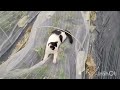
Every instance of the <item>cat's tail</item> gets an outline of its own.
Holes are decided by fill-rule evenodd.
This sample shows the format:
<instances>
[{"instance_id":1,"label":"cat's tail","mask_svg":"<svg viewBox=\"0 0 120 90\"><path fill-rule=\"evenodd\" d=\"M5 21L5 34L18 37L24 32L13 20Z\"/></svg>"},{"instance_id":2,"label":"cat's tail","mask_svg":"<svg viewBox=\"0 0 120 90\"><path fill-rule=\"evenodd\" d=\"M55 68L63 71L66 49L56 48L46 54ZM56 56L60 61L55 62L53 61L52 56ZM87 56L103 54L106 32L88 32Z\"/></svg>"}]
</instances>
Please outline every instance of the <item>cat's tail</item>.
<instances>
[{"instance_id":1,"label":"cat's tail","mask_svg":"<svg viewBox=\"0 0 120 90\"><path fill-rule=\"evenodd\" d=\"M65 34L66 34L68 38L70 43L72 44L73 43L73 39L70 32L67 30L65 30Z\"/></svg>"}]
</instances>

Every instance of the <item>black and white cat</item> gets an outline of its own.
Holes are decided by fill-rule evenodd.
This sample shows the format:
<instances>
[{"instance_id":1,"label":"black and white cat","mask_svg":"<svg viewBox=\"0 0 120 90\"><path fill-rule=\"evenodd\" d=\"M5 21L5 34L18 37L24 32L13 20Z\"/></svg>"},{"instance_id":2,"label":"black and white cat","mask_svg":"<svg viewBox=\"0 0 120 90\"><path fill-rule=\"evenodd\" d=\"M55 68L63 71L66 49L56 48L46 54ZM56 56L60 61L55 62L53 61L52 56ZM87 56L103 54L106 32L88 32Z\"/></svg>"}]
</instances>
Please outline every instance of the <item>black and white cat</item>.
<instances>
[{"instance_id":1,"label":"black and white cat","mask_svg":"<svg viewBox=\"0 0 120 90\"><path fill-rule=\"evenodd\" d=\"M60 47L61 43L63 43L66 39L68 37L70 43L72 44L73 42L72 36L71 36L69 31L65 30L66 31L62 30L57 30L59 29L55 30L54 30L48 40L46 45L45 54L43 60L44 61L46 61L48 59L49 55L53 54L54 55L53 60L54 65L56 62L56 58L57 60L59 45Z\"/></svg>"}]
</instances>

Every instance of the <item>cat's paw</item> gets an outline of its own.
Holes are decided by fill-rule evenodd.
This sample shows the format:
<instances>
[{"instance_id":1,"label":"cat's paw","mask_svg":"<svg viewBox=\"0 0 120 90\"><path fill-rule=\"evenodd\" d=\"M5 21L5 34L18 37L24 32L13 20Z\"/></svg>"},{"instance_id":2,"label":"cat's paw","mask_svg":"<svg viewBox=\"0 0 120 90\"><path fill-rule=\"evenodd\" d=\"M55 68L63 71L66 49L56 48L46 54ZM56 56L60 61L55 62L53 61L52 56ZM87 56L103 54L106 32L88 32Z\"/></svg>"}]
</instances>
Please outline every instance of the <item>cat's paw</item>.
<instances>
[{"instance_id":1,"label":"cat's paw","mask_svg":"<svg viewBox=\"0 0 120 90\"><path fill-rule=\"evenodd\" d=\"M53 60L53 63L56 64L56 60Z\"/></svg>"}]
</instances>

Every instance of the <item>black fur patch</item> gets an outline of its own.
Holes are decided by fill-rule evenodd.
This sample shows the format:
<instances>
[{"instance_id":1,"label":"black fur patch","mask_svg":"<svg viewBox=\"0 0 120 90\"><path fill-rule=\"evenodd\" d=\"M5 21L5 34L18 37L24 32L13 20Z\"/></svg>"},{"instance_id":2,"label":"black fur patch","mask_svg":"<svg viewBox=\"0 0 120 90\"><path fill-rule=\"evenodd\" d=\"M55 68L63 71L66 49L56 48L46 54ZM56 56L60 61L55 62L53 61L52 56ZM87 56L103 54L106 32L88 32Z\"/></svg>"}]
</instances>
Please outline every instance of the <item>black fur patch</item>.
<instances>
[{"instance_id":1,"label":"black fur patch","mask_svg":"<svg viewBox=\"0 0 120 90\"><path fill-rule=\"evenodd\" d=\"M49 46L50 43L50 47L53 51L55 48L56 46L57 48L57 43L59 42L51 42L47 45Z\"/></svg>"},{"instance_id":2,"label":"black fur patch","mask_svg":"<svg viewBox=\"0 0 120 90\"><path fill-rule=\"evenodd\" d=\"M63 40L63 36L61 35L59 36L61 43Z\"/></svg>"},{"instance_id":3,"label":"black fur patch","mask_svg":"<svg viewBox=\"0 0 120 90\"><path fill-rule=\"evenodd\" d=\"M58 35L62 34L61 33L61 31L55 30L51 32L54 33Z\"/></svg>"},{"instance_id":4,"label":"black fur patch","mask_svg":"<svg viewBox=\"0 0 120 90\"><path fill-rule=\"evenodd\" d=\"M71 34L68 30L64 30L67 31L65 33L68 37L70 43L72 44L73 43L73 39L71 35L69 34ZM68 33L67 34L67 32L68 32Z\"/></svg>"},{"instance_id":5,"label":"black fur patch","mask_svg":"<svg viewBox=\"0 0 120 90\"><path fill-rule=\"evenodd\" d=\"M50 47L53 51L55 48L54 46L50 46Z\"/></svg>"}]
</instances>

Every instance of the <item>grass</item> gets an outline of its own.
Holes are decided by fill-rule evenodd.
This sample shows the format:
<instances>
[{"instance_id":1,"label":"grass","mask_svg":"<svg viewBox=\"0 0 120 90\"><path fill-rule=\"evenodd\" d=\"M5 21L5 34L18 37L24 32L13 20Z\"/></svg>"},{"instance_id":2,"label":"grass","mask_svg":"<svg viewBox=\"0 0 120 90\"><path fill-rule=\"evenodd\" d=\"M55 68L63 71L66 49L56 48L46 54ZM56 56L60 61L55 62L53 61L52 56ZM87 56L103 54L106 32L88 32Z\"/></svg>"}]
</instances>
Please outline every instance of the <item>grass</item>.
<instances>
[{"instance_id":1,"label":"grass","mask_svg":"<svg viewBox=\"0 0 120 90\"><path fill-rule=\"evenodd\" d=\"M1 12L0 15L0 27L5 31L11 31L14 26L20 18L26 15L27 15L27 11L3 11L5 12Z\"/></svg>"},{"instance_id":2,"label":"grass","mask_svg":"<svg viewBox=\"0 0 120 90\"><path fill-rule=\"evenodd\" d=\"M65 43L66 41L62 43L60 47L60 49L61 47L64 51L66 47L67 49L67 45Z\"/></svg>"},{"instance_id":3,"label":"grass","mask_svg":"<svg viewBox=\"0 0 120 90\"><path fill-rule=\"evenodd\" d=\"M60 51L58 54L58 57L59 61L62 61L64 65L65 58L64 51Z\"/></svg>"},{"instance_id":4,"label":"grass","mask_svg":"<svg viewBox=\"0 0 120 90\"><path fill-rule=\"evenodd\" d=\"M63 52L59 52L59 55L58 56L60 60L64 60L65 58L65 56Z\"/></svg>"},{"instance_id":5,"label":"grass","mask_svg":"<svg viewBox=\"0 0 120 90\"><path fill-rule=\"evenodd\" d=\"M28 75L27 75L26 79L44 79L44 78L46 75L48 70L48 66L43 66L43 67L35 69Z\"/></svg>"},{"instance_id":6,"label":"grass","mask_svg":"<svg viewBox=\"0 0 120 90\"><path fill-rule=\"evenodd\" d=\"M65 24L65 30L70 30L74 27L76 26L74 24L66 23Z\"/></svg>"},{"instance_id":7,"label":"grass","mask_svg":"<svg viewBox=\"0 0 120 90\"><path fill-rule=\"evenodd\" d=\"M39 79L43 79L46 75L48 70L48 66L44 66L41 68L36 69L33 73L35 74L35 78Z\"/></svg>"},{"instance_id":8,"label":"grass","mask_svg":"<svg viewBox=\"0 0 120 90\"><path fill-rule=\"evenodd\" d=\"M60 17L58 16L56 16L53 18L52 19L53 26L57 27L60 22Z\"/></svg>"},{"instance_id":9,"label":"grass","mask_svg":"<svg viewBox=\"0 0 120 90\"><path fill-rule=\"evenodd\" d=\"M60 61L61 60L64 61L65 59L65 53L64 52L66 47L67 47L65 43L62 43L59 49L58 57Z\"/></svg>"},{"instance_id":10,"label":"grass","mask_svg":"<svg viewBox=\"0 0 120 90\"><path fill-rule=\"evenodd\" d=\"M58 79L66 79L67 78L63 69L62 67L57 73Z\"/></svg>"},{"instance_id":11,"label":"grass","mask_svg":"<svg viewBox=\"0 0 120 90\"><path fill-rule=\"evenodd\" d=\"M53 30L54 29L50 28L47 33L47 37L51 35L51 33Z\"/></svg>"},{"instance_id":12,"label":"grass","mask_svg":"<svg viewBox=\"0 0 120 90\"><path fill-rule=\"evenodd\" d=\"M13 77L13 76L6 77L8 78L21 79L45 79L43 78L47 75L48 69L50 67L46 66L42 66L44 67L37 68L31 71L27 72L22 72L21 75L20 73L18 77L18 75ZM14 73L13 72L13 74L14 74ZM11 73L11 75L12 75L12 74Z\"/></svg>"},{"instance_id":13,"label":"grass","mask_svg":"<svg viewBox=\"0 0 120 90\"><path fill-rule=\"evenodd\" d=\"M37 54L43 58L45 51L43 47L38 47L40 48L36 48L35 50L37 53Z\"/></svg>"},{"instance_id":14,"label":"grass","mask_svg":"<svg viewBox=\"0 0 120 90\"><path fill-rule=\"evenodd\" d=\"M63 24L61 22L65 20L67 18L71 19L73 16L74 12L68 12L71 14L66 15L68 16L63 17L60 15L61 16L57 15L53 18L52 17L53 26L55 27L59 27L61 25L59 24ZM68 30L74 26L68 23L62 22L66 24L63 26L67 27L64 29L68 29Z\"/></svg>"}]
</instances>

